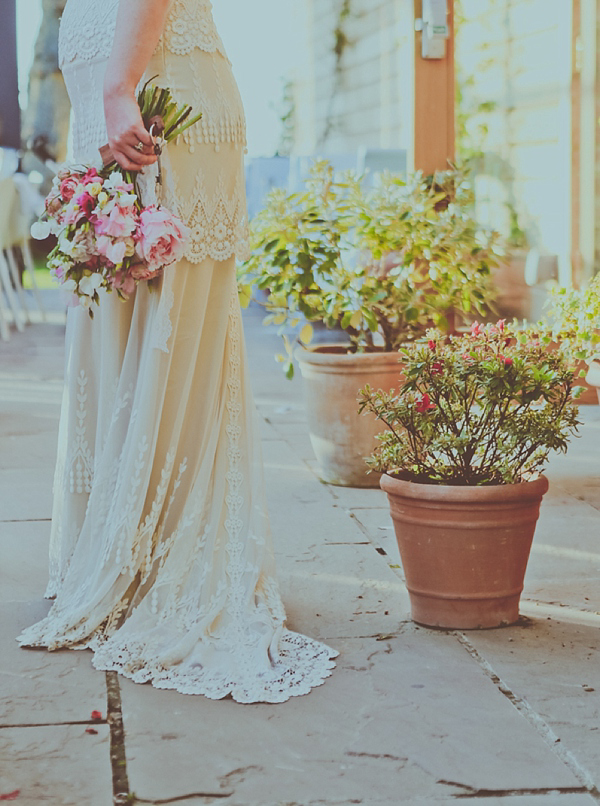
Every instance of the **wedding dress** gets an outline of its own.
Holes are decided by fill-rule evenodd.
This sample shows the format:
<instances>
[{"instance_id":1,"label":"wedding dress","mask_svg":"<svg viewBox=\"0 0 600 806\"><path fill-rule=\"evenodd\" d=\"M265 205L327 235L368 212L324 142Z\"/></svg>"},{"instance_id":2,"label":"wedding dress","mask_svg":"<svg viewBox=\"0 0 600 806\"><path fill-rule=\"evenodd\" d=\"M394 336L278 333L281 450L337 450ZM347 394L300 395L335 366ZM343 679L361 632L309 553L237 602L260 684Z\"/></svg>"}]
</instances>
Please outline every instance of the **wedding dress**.
<instances>
[{"instance_id":1,"label":"wedding dress","mask_svg":"<svg viewBox=\"0 0 600 806\"><path fill-rule=\"evenodd\" d=\"M165 205L189 224L192 234L184 259L166 270L159 291L152 292L142 283L126 303L104 292L92 321L83 307L69 309L66 342L66 376L54 486L48 597L57 597L47 617L23 632L18 641L25 646L92 648L95 668L116 671L136 681L217 699L229 695L240 702L280 702L308 692L330 675L337 651L288 629L275 575L273 551L264 499L260 451L255 410L248 382L234 259L247 253L247 235L243 173L245 122L240 97L207 0L172 0L164 32L145 74L156 84L170 88L176 100L204 113L201 121L170 146L164 168ZM61 64L73 107L73 157L77 162L99 164L98 148L107 141L102 98L103 78L114 35L119 0L67 0L60 31Z\"/></svg>"}]
</instances>

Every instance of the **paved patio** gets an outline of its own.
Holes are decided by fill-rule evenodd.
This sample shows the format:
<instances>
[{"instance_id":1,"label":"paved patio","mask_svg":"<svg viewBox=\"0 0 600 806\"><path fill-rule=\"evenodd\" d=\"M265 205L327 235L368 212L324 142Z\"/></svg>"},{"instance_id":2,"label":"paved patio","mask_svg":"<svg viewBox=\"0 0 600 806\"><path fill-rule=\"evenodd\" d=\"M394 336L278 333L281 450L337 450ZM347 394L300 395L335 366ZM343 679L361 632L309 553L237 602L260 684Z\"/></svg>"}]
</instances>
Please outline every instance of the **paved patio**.
<instances>
[{"instance_id":1,"label":"paved patio","mask_svg":"<svg viewBox=\"0 0 600 806\"><path fill-rule=\"evenodd\" d=\"M250 310L245 319L256 397L262 415L267 484L282 587L291 627L329 642L341 652L334 675L309 695L278 705L242 705L161 691L93 670L88 652L21 650L13 639L21 628L42 616L50 605L43 600L51 506L51 488L61 389L63 328L59 323L32 325L0 349L0 800L11 794L20 806L109 806L118 792L122 803L229 804L233 806L449 804L462 800L489 806L584 806L600 802L600 410L586 406L581 438L550 466L551 489L545 500L527 576L522 625L505 629L464 633L428 630L412 624L386 503L381 491L331 488L318 482L305 424L300 381L286 382L272 356L280 349L277 336L260 325L260 311ZM91 720L92 710L102 711L101 721Z\"/></svg>"}]
</instances>

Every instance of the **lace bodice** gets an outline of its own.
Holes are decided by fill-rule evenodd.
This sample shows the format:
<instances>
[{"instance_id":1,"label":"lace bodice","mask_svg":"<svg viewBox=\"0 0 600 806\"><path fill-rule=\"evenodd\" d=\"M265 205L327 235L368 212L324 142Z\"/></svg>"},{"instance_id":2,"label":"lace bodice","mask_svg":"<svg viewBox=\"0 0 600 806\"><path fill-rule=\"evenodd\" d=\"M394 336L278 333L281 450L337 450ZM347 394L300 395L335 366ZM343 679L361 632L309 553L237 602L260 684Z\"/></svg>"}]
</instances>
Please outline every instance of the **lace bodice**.
<instances>
[{"instance_id":1,"label":"lace bodice","mask_svg":"<svg viewBox=\"0 0 600 806\"><path fill-rule=\"evenodd\" d=\"M179 143L169 146L169 166L174 166L170 184L175 198L166 199L189 224L192 236L186 256L191 262L200 262L207 257L222 261L234 254L244 258L247 252L247 229L243 164L243 153L245 146L245 117L239 92L222 42L216 29L209 0L171 0L164 31L143 79L154 76L154 84L170 88L177 102L191 104L195 112L202 112L202 120L185 132ZM107 142L102 91L106 65L112 49L120 0L67 0L60 27L59 42L59 59L73 108L72 135L72 158L78 162L99 164L98 148ZM225 143L229 147L220 153Z\"/></svg>"},{"instance_id":2,"label":"lace bodice","mask_svg":"<svg viewBox=\"0 0 600 806\"><path fill-rule=\"evenodd\" d=\"M89 61L108 58L114 36L119 0L68 0L63 14L59 37L60 66L63 70L65 65L78 60ZM174 54L183 55L188 54L197 48L211 53L218 52L226 57L225 51L212 17L212 4L207 0L172 0L164 33L159 43L159 49L165 46Z\"/></svg>"}]
</instances>

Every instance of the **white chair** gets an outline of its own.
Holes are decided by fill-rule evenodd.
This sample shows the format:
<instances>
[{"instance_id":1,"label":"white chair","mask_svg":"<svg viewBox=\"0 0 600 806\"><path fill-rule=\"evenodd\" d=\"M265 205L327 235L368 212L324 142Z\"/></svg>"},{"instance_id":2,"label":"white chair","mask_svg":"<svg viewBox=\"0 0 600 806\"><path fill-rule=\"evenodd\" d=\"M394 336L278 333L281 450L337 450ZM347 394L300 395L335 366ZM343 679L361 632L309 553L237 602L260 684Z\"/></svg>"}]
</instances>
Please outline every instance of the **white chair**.
<instances>
[{"instance_id":1,"label":"white chair","mask_svg":"<svg viewBox=\"0 0 600 806\"><path fill-rule=\"evenodd\" d=\"M32 289L36 303L45 319L45 312L35 277L34 265L29 244L29 226L31 215L26 212L24 201L24 195L19 176L5 178L0 180L0 337L5 340L9 338L11 318L18 331L23 331L25 323L32 322L26 295L23 289L15 252L20 251L24 269L30 276Z\"/></svg>"},{"instance_id":2,"label":"white chair","mask_svg":"<svg viewBox=\"0 0 600 806\"><path fill-rule=\"evenodd\" d=\"M4 251L12 245L10 231L14 205L17 192L12 178L0 179L0 336L6 341L9 337L9 327L10 319L8 315L9 310L12 311L12 316L14 323L19 331L24 330L24 315L14 290L10 266Z\"/></svg>"},{"instance_id":3,"label":"white chair","mask_svg":"<svg viewBox=\"0 0 600 806\"><path fill-rule=\"evenodd\" d=\"M25 175L17 173L12 177L17 191L10 229L12 241L12 248L8 250L13 254L14 263L14 250L20 251L24 270L29 276L32 291L36 304L42 315L42 320L46 321L46 313L36 280L35 268L30 246L30 226L44 210L44 204L41 195L29 182ZM18 271L17 272L18 288L23 298L23 303L27 311L26 296L23 292ZM32 321L28 311L28 320Z\"/></svg>"}]
</instances>

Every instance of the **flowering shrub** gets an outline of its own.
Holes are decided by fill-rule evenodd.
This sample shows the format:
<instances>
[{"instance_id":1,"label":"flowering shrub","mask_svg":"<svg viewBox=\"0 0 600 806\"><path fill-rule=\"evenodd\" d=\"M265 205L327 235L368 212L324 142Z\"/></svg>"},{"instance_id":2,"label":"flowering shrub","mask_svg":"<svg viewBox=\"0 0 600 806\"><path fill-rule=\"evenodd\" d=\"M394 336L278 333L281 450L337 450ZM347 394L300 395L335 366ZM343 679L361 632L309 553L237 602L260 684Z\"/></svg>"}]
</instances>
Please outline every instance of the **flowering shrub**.
<instances>
[{"instance_id":1,"label":"flowering shrub","mask_svg":"<svg viewBox=\"0 0 600 806\"><path fill-rule=\"evenodd\" d=\"M416 482L470 486L517 483L533 478L541 472L551 451L565 451L570 437L577 431L578 410L573 398L579 393L573 388L574 374L562 352L549 352L530 332L512 333L501 321L494 325L473 324L469 334L446 337L438 331L430 331L428 340L412 344L400 351L404 377L399 392L384 393L367 387L361 392L360 410L373 412L389 429L379 436L380 444L368 463L372 468Z\"/></svg>"}]
</instances>

